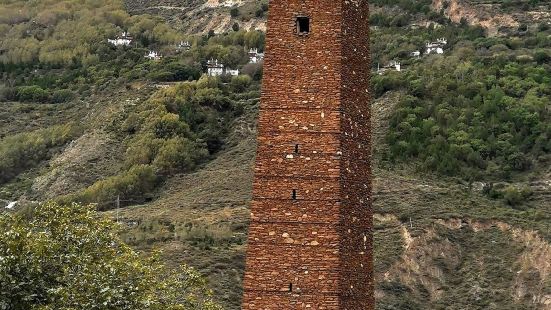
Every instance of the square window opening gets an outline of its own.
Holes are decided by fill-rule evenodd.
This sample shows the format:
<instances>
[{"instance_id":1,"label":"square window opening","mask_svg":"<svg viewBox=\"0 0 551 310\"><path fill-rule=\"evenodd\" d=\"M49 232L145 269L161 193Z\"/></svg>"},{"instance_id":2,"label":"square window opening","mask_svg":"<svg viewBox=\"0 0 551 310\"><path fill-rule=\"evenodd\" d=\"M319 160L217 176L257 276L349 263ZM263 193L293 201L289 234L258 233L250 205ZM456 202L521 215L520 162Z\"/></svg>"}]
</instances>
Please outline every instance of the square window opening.
<instances>
[{"instance_id":1,"label":"square window opening","mask_svg":"<svg viewBox=\"0 0 551 310\"><path fill-rule=\"evenodd\" d=\"M298 17L297 18L297 33L300 35L305 35L309 33L310 33L310 18L306 16L300 16Z\"/></svg>"}]
</instances>

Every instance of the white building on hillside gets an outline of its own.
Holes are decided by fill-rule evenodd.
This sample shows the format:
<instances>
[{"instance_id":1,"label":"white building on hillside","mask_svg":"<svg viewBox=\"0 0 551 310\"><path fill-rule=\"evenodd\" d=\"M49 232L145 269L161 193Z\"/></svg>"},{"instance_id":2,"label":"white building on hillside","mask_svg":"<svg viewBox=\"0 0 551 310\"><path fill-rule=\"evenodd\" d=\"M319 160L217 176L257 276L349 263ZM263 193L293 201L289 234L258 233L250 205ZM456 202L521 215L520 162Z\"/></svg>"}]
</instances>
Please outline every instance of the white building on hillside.
<instances>
[{"instance_id":1,"label":"white building on hillside","mask_svg":"<svg viewBox=\"0 0 551 310\"><path fill-rule=\"evenodd\" d=\"M236 76L240 73L238 69L231 69L227 68L221 63L216 59L212 59L207 62L207 74L210 76L218 76L227 75Z\"/></svg>"},{"instance_id":2,"label":"white building on hillside","mask_svg":"<svg viewBox=\"0 0 551 310\"><path fill-rule=\"evenodd\" d=\"M186 51L190 50L192 46L190 42L188 41L182 41L178 44L177 45L177 49L180 50Z\"/></svg>"},{"instance_id":3,"label":"white building on hillside","mask_svg":"<svg viewBox=\"0 0 551 310\"><path fill-rule=\"evenodd\" d=\"M163 57L158 52L154 51L150 51L144 56L147 58L151 60L159 60Z\"/></svg>"},{"instance_id":4,"label":"white building on hillside","mask_svg":"<svg viewBox=\"0 0 551 310\"><path fill-rule=\"evenodd\" d=\"M257 48L251 48L249 51L248 56L249 54L249 63L259 63L263 61L264 59L265 54L263 53L259 53Z\"/></svg>"},{"instance_id":5,"label":"white building on hillside","mask_svg":"<svg viewBox=\"0 0 551 310\"><path fill-rule=\"evenodd\" d=\"M129 46L132 42L133 39L132 38L127 32L123 32L120 36L114 39L108 39L108 43L112 44L116 46Z\"/></svg>"},{"instance_id":6,"label":"white building on hillside","mask_svg":"<svg viewBox=\"0 0 551 310\"><path fill-rule=\"evenodd\" d=\"M444 48L447 44L447 40L444 38L440 38L442 39L439 39L435 42L428 42L426 45L426 54L428 55L434 53L439 54L443 54L444 52Z\"/></svg>"},{"instance_id":7,"label":"white building on hillside","mask_svg":"<svg viewBox=\"0 0 551 310\"><path fill-rule=\"evenodd\" d=\"M394 60L392 61L390 61L386 66L385 64L382 68L378 63L377 72L379 75L383 75L385 72L393 70L399 72L403 71L402 70L401 63Z\"/></svg>"},{"instance_id":8,"label":"white building on hillside","mask_svg":"<svg viewBox=\"0 0 551 310\"><path fill-rule=\"evenodd\" d=\"M217 60L212 59L207 62L207 74L210 76L219 76L223 75L225 70L225 66Z\"/></svg>"},{"instance_id":9,"label":"white building on hillside","mask_svg":"<svg viewBox=\"0 0 551 310\"><path fill-rule=\"evenodd\" d=\"M237 69L233 70L235 69L226 69L225 74L233 76L238 76L239 74L239 70Z\"/></svg>"}]
</instances>

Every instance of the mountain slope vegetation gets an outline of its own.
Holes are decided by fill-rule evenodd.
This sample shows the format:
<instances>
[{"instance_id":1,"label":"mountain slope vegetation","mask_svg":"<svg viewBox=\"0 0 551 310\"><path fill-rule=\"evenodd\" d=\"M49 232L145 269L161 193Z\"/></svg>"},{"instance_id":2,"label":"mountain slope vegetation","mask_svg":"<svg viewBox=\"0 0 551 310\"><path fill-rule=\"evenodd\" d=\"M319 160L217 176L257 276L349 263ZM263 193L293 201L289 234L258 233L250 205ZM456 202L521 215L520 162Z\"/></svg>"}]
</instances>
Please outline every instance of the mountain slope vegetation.
<instances>
[{"instance_id":1,"label":"mountain slope vegetation","mask_svg":"<svg viewBox=\"0 0 551 310\"><path fill-rule=\"evenodd\" d=\"M74 202L90 203L125 225L120 237L133 248L149 253L161 248L164 261L175 270L184 262L207 276L217 299L226 309L239 309L255 150L256 122L262 75L261 64L250 64L247 53L250 48L264 49L263 24L267 10L262 1L189 1L185 2L96 0L33 1L3 0L0 14L0 198L7 202L18 201L16 212L29 212L37 202L51 200L66 204ZM550 108L551 92L551 24L541 21L511 30L507 36L497 36L475 19L456 21L447 9L429 0L375 0L371 2L371 24L373 119L376 296L379 309L548 309L551 304L551 276L548 263L551 258L551 145ZM240 76L205 77L210 59L217 59L229 68L242 70ZM525 1L502 1L499 13L522 16ZM426 43L445 38L442 54L426 54ZM114 46L107 41L125 33L133 39L129 46ZM530 10L545 9L545 3L529 2ZM163 55L161 59L146 59L150 50ZM211 19L226 21L219 28L207 23ZM391 62L402 64L397 72ZM196 11L205 15L194 20ZM460 7L466 0L453 3Z\"/></svg>"}]
</instances>

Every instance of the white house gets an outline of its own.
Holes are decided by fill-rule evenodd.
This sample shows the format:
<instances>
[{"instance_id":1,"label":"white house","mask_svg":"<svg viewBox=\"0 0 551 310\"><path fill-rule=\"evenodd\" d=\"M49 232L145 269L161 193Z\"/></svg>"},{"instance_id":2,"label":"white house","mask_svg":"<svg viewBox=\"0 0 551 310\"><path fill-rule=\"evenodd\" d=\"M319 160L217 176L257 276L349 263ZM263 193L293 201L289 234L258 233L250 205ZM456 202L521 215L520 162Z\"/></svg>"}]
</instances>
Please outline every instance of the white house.
<instances>
[{"instance_id":1,"label":"white house","mask_svg":"<svg viewBox=\"0 0 551 310\"><path fill-rule=\"evenodd\" d=\"M390 62L388 66L392 67L390 68L394 67L396 71L400 72L402 71L401 68L401 63L393 60L393 61Z\"/></svg>"},{"instance_id":2,"label":"white house","mask_svg":"<svg viewBox=\"0 0 551 310\"><path fill-rule=\"evenodd\" d=\"M238 76L239 74L239 70L237 69L233 70L235 69L226 69L225 74L234 76Z\"/></svg>"},{"instance_id":3,"label":"white house","mask_svg":"<svg viewBox=\"0 0 551 310\"><path fill-rule=\"evenodd\" d=\"M401 72L402 70L401 63L394 60L385 65L382 67L378 64L377 72L379 75L383 75L386 72L392 70L396 70L394 71Z\"/></svg>"},{"instance_id":4,"label":"white house","mask_svg":"<svg viewBox=\"0 0 551 310\"><path fill-rule=\"evenodd\" d=\"M224 65L217 60L212 59L207 62L207 72L209 76L220 76L224 74L225 69Z\"/></svg>"},{"instance_id":5,"label":"white house","mask_svg":"<svg viewBox=\"0 0 551 310\"><path fill-rule=\"evenodd\" d=\"M108 39L108 43L112 44L116 46L129 46L132 42L132 38L127 32L123 32L120 36L114 39Z\"/></svg>"},{"instance_id":6,"label":"white house","mask_svg":"<svg viewBox=\"0 0 551 310\"><path fill-rule=\"evenodd\" d=\"M212 59L207 62L207 74L210 76L218 76L225 75L238 76L240 72L238 69L233 69L225 68L225 66L216 59Z\"/></svg>"},{"instance_id":7,"label":"white house","mask_svg":"<svg viewBox=\"0 0 551 310\"><path fill-rule=\"evenodd\" d=\"M191 43L188 41L181 41L177 46L176 48L179 50L182 50L187 51L191 49Z\"/></svg>"},{"instance_id":8,"label":"white house","mask_svg":"<svg viewBox=\"0 0 551 310\"><path fill-rule=\"evenodd\" d=\"M440 38L442 39L439 39L435 42L428 42L426 45L426 55L434 53L439 54L443 54L444 52L444 48L447 44L447 40L444 38Z\"/></svg>"},{"instance_id":9,"label":"white house","mask_svg":"<svg viewBox=\"0 0 551 310\"><path fill-rule=\"evenodd\" d=\"M151 60L160 60L162 57L162 55L161 55L155 51L149 51L148 54L145 55L145 57Z\"/></svg>"},{"instance_id":10,"label":"white house","mask_svg":"<svg viewBox=\"0 0 551 310\"><path fill-rule=\"evenodd\" d=\"M263 61L265 53L259 53L257 48L251 48L249 51L248 56L249 54L249 63L259 63Z\"/></svg>"},{"instance_id":11,"label":"white house","mask_svg":"<svg viewBox=\"0 0 551 310\"><path fill-rule=\"evenodd\" d=\"M418 51L414 51L410 53L410 56L414 58L420 58L421 52L417 50Z\"/></svg>"}]
</instances>

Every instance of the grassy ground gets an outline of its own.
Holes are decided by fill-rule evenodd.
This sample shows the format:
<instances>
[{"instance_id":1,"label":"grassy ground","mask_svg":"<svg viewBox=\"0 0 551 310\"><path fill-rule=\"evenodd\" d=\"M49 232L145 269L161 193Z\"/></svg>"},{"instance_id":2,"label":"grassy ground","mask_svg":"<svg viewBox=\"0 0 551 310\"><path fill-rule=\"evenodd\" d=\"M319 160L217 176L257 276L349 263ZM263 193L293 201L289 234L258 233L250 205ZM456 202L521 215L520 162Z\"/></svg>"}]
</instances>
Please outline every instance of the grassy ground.
<instances>
[{"instance_id":1,"label":"grassy ground","mask_svg":"<svg viewBox=\"0 0 551 310\"><path fill-rule=\"evenodd\" d=\"M550 291L549 273L536 266L547 258L551 259L551 252L545 254L550 244L544 241L535 245L510 229L498 228L507 223L526 232L536 229L540 235L549 238L549 228L548 191L543 190L528 201L526 210L514 209L501 200L493 200L459 181L416 172L414 163L406 167L385 165L377 161L375 165L374 195L375 221L375 266L376 270L378 309L544 309L541 303L532 300L544 300ZM254 162L256 108L252 108L235 126L235 133L230 139L230 146L216 158L195 173L172 178L159 192L160 198L150 204L122 210L119 215L128 228L123 237L131 244L142 250L161 248L170 264L189 263L207 275L221 302L228 309L239 309L248 216L248 204L251 194L252 170ZM384 148L382 137L385 131L385 121L398 94L391 94L374 103L375 150L379 154ZM540 258L527 263L521 259L534 254ZM542 255L531 253L528 249L544 247Z\"/></svg>"}]
</instances>

